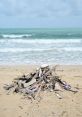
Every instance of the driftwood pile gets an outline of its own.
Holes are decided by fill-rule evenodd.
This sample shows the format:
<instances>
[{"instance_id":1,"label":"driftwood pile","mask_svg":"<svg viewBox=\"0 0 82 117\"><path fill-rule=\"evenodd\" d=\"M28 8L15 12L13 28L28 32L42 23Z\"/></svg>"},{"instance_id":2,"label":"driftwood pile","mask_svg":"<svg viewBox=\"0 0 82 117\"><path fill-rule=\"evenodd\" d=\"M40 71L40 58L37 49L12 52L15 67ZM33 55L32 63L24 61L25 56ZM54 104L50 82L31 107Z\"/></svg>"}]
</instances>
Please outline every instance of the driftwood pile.
<instances>
[{"instance_id":1,"label":"driftwood pile","mask_svg":"<svg viewBox=\"0 0 82 117\"><path fill-rule=\"evenodd\" d=\"M43 65L34 72L27 75L22 75L24 76L14 79L15 80L11 83L13 84L7 85L6 85L3 87L7 90L14 92L19 93L19 92L24 94L31 99L34 98L35 100L38 95L39 97L40 92L47 90L48 91L54 91L57 97L60 99L62 98L60 94L59 95L58 91L63 89L64 90L71 91L75 93L78 91L76 90L72 90L71 86L64 81L62 81L58 75L53 75L53 70L49 68L51 67L47 65ZM55 70L54 71L55 73Z\"/></svg>"}]
</instances>

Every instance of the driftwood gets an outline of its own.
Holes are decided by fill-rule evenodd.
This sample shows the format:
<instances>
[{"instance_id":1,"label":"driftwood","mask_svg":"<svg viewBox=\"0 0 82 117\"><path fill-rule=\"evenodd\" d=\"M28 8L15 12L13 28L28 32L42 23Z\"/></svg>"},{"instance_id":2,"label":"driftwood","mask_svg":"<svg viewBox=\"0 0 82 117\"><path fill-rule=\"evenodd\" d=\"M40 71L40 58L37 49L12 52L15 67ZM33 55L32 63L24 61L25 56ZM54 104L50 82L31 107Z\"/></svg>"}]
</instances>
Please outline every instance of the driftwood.
<instances>
[{"instance_id":1,"label":"driftwood","mask_svg":"<svg viewBox=\"0 0 82 117\"><path fill-rule=\"evenodd\" d=\"M37 68L36 72L28 74L29 75L24 75L21 77L14 79L13 83L9 85L6 85L4 86L5 90L9 90L9 92L12 88L13 92L18 93L19 93L19 92L31 97L35 99L39 95L41 91L46 91L44 90L50 91L54 91L56 95L59 99L62 99L62 96L56 91L62 91L62 89L76 93L79 90L72 89L70 85L66 82L61 80L59 76L57 75L53 75L52 73L52 69L49 69L51 68L47 65L42 65L38 70Z\"/></svg>"}]
</instances>

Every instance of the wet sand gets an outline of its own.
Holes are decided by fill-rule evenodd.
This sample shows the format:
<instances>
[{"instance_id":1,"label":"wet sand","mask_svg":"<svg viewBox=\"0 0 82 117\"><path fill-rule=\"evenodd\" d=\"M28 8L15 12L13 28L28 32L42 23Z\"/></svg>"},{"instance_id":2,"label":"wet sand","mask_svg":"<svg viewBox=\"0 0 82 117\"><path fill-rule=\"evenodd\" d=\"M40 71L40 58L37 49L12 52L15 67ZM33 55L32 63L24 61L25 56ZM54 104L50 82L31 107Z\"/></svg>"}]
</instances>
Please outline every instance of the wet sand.
<instances>
[{"instance_id":1,"label":"wet sand","mask_svg":"<svg viewBox=\"0 0 82 117\"><path fill-rule=\"evenodd\" d=\"M61 78L62 79L69 83L70 85L74 87L78 87L79 88L79 92L75 94L71 92L67 91L60 92L61 96L62 94L63 99L58 99L54 92L45 92L41 94L42 99L41 100L39 103L38 100L35 100L32 102L26 98L24 98L24 96L20 94L14 94L10 93L9 95L6 93L8 92L3 89L4 84L6 84L11 83L13 79L18 77L19 76L23 74L27 74L30 72L34 71L37 67L38 66L25 66L21 65L23 66L0 66L0 117L82 117L82 66L58 66L56 72Z\"/></svg>"}]
</instances>

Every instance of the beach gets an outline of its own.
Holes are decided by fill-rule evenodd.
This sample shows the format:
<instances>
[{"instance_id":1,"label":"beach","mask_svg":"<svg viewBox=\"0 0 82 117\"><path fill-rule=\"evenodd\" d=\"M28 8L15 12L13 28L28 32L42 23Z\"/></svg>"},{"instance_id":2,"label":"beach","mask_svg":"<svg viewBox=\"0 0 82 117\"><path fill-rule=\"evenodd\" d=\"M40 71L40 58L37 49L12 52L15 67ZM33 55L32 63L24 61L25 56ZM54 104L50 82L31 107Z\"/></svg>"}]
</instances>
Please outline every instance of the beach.
<instances>
[{"instance_id":1,"label":"beach","mask_svg":"<svg viewBox=\"0 0 82 117\"><path fill-rule=\"evenodd\" d=\"M4 84L8 84L12 82L13 79L18 77L24 74L27 74L35 70L38 66L32 65L21 65L7 66L3 65L5 66L0 66L0 117L36 117L82 117L82 65L58 65L57 70L56 68L56 72L61 78L61 79L69 83L72 87L76 87L80 89L78 91L75 95L73 92L67 91L60 92L63 98L62 99L58 99L54 92L43 92L41 95L42 98L39 103L38 100L36 100L32 101L26 98L21 94L18 94L10 92L9 95L3 88Z\"/></svg>"},{"instance_id":2,"label":"beach","mask_svg":"<svg viewBox=\"0 0 82 117\"><path fill-rule=\"evenodd\" d=\"M0 0L0 117L82 117L82 0Z\"/></svg>"},{"instance_id":3,"label":"beach","mask_svg":"<svg viewBox=\"0 0 82 117\"><path fill-rule=\"evenodd\" d=\"M64 29L58 28L39 28L41 29L35 28L25 28L27 29L22 28L18 29L18 28L9 29L3 28L5 29L0 29L0 117L52 117L82 117L82 28L62 28ZM74 94L73 92L67 91L60 91L59 93L62 97L62 99L58 99L57 94L56 96L55 92L50 92L44 91L40 93L41 97L41 98L40 102L38 99L34 100L31 100L22 95L24 94L8 92L3 88L4 84L11 84L13 80L14 79L25 74L26 75L33 71L35 71L37 67L44 64L47 64L51 66L57 65L56 74L60 77L62 81L65 81L73 87L76 87L78 90L78 92Z\"/></svg>"}]
</instances>

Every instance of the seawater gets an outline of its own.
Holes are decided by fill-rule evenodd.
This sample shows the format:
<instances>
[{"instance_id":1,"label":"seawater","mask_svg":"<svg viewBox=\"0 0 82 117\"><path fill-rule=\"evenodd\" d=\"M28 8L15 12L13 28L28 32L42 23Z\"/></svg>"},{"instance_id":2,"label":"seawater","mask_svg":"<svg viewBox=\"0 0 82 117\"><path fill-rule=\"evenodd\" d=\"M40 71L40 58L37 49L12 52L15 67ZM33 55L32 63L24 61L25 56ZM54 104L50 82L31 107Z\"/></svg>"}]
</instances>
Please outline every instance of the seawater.
<instances>
[{"instance_id":1,"label":"seawater","mask_svg":"<svg viewBox=\"0 0 82 117\"><path fill-rule=\"evenodd\" d=\"M6 65L6 64L10 65L17 64L45 64L43 63L52 64L57 64L70 65L70 64L74 65L78 64L79 65L81 64L82 66L82 30L81 28L77 28L73 29L73 28L51 29L39 29L41 28L35 29L20 29L17 28L13 29L0 29L0 64Z\"/></svg>"}]
</instances>

